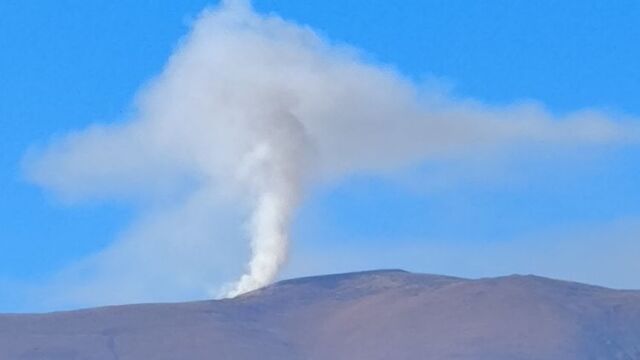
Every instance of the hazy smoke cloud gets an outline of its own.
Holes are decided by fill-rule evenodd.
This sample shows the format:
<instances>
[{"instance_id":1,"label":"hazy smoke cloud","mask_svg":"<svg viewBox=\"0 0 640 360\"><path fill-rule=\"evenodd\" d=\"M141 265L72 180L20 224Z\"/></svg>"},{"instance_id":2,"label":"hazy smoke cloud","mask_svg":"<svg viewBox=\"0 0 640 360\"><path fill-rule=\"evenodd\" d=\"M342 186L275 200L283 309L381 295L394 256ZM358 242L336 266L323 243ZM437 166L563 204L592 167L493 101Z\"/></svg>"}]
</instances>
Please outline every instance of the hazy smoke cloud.
<instances>
[{"instance_id":1,"label":"hazy smoke cloud","mask_svg":"<svg viewBox=\"0 0 640 360\"><path fill-rule=\"evenodd\" d=\"M423 93L412 82L388 68L364 62L353 49L333 45L320 38L311 30L276 17L255 14L247 1L225 1L221 7L205 11L194 24L192 32L181 42L161 75L141 90L136 100L136 115L122 123L94 126L59 139L43 150L34 150L27 158L27 170L34 181L70 198L130 196L156 199L171 196L172 209L211 198L224 199L224 204L246 211L252 253L247 272L228 292L232 296L263 286L274 280L287 255L289 225L306 186L311 182L334 181L356 172L384 173L430 160L502 149L511 144L535 143L571 145L580 144L601 144L636 140L636 125L613 120L598 112L586 111L556 118L535 103L493 108L470 100L452 100L447 94ZM132 263L155 254L141 251L137 258L125 258L121 251L111 249L103 254L100 263ZM136 244L135 249L153 248L155 236L118 241L112 246L121 249ZM154 201L152 208L160 213L168 201ZM184 261L170 271L181 273L181 266L190 266ZM93 279L92 286L102 286L103 282ZM97 271L110 271L110 266L101 266ZM212 243L235 241L217 238ZM193 246L194 253L208 247ZM148 227L158 226L156 221L148 221Z\"/></svg>"}]
</instances>

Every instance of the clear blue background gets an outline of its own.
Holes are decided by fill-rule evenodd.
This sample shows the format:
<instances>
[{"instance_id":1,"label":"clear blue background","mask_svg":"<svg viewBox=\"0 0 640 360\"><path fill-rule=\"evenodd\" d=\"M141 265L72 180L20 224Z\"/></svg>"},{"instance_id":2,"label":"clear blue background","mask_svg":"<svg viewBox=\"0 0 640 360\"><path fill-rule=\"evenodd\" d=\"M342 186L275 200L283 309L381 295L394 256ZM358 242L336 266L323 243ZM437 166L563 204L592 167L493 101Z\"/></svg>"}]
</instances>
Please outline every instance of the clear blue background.
<instances>
[{"instance_id":1,"label":"clear blue background","mask_svg":"<svg viewBox=\"0 0 640 360\"><path fill-rule=\"evenodd\" d=\"M92 122L117 120L128 111L133 96L142 83L159 73L177 41L188 31L188 21L210 2L194 0L86 1L51 1L7 0L0 2L0 224L0 279L26 281L44 278L67 264L105 246L130 220L132 211L121 203L91 203L67 207L21 179L20 161L28 147ZM362 49L372 61L390 64L416 81L434 78L451 85L455 95L475 98L490 104L504 104L523 99L536 99L558 114L586 107L596 107L616 113L640 116L640 1L513 1L407 0L401 1L363 0L257 0L253 3L260 12L274 12L320 31L326 38ZM640 154L637 148L614 147L579 156L570 169L556 161L526 160L510 170L526 178L506 184L467 184L419 195L382 179L354 178L312 197L307 208L326 217L324 222L343 238L429 237L479 241L504 241L531 230L567 224L597 223L640 213L640 175L637 170ZM0 297L0 310L11 300Z\"/></svg>"}]
</instances>

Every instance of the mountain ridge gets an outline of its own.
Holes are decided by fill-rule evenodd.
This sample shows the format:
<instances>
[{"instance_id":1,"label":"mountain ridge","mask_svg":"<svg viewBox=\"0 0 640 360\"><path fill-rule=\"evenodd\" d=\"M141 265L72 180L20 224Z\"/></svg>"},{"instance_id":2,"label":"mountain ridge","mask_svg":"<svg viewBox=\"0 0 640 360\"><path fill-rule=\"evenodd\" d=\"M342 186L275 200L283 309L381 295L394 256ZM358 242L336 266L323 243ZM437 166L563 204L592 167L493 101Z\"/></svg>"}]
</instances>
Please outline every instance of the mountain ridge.
<instances>
[{"instance_id":1,"label":"mountain ridge","mask_svg":"<svg viewBox=\"0 0 640 360\"><path fill-rule=\"evenodd\" d=\"M413 273L395 269L307 277L287 280L229 299L177 303L124 305L39 314L0 314L0 359L234 359L409 359L422 358L445 359L640 359L640 290L619 290L531 275L515 275L493 278L469 279L438 275Z\"/></svg>"}]
</instances>

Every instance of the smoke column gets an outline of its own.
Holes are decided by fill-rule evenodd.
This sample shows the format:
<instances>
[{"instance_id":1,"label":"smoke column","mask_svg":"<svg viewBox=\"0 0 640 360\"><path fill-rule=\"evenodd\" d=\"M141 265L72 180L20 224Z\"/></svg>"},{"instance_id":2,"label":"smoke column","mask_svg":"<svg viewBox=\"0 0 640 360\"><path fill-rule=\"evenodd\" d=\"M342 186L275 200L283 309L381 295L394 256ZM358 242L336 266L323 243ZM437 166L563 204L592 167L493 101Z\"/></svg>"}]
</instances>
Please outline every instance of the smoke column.
<instances>
[{"instance_id":1,"label":"smoke column","mask_svg":"<svg viewBox=\"0 0 640 360\"><path fill-rule=\"evenodd\" d=\"M251 152L246 155L241 164L239 175L240 181L246 182L254 193L253 208L250 223L251 247L252 255L247 272L226 295L232 297L264 286L272 282L276 277L287 256L289 243L289 227L293 213L298 204L301 195L303 179L308 150L308 143L303 126L294 116L285 112L279 112L266 119L265 137L259 140Z\"/></svg>"},{"instance_id":2,"label":"smoke column","mask_svg":"<svg viewBox=\"0 0 640 360\"><path fill-rule=\"evenodd\" d=\"M309 184L326 186L353 174L383 175L417 167L425 162L509 152L510 146L531 144L562 147L634 142L638 139L637 122L620 120L590 109L556 117L534 102L492 107L472 99L458 99L443 91L427 91L388 67L365 62L355 49L330 43L310 29L272 15L256 14L246 0L225 0L221 6L204 11L194 22L191 31L179 44L162 72L137 93L131 117L111 124L97 124L55 139L46 147L32 150L25 159L26 174L36 183L70 199L130 199L140 202L143 215L125 235L67 272L92 275L76 282L62 276L60 293L74 298L79 305L168 300L180 290L193 299L212 287L212 277L230 267L229 245L249 239L251 254L244 276L226 289L225 296L235 296L273 282L287 258L290 224ZM236 212L246 225L244 236L234 231L242 226L225 219ZM213 224L220 228L233 223L233 231L212 230Z\"/></svg>"}]
</instances>

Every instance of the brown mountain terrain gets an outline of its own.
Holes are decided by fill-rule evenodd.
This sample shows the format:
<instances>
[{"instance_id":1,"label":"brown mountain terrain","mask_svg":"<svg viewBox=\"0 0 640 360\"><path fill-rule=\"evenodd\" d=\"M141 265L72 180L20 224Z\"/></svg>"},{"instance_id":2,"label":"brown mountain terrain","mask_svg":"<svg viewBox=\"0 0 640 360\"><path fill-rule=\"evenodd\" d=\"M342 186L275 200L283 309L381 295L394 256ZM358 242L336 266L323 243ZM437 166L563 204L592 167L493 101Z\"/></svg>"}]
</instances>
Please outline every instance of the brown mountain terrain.
<instances>
[{"instance_id":1,"label":"brown mountain terrain","mask_svg":"<svg viewBox=\"0 0 640 360\"><path fill-rule=\"evenodd\" d=\"M287 280L233 299L170 304L142 304L43 314L0 315L0 359L112 359L116 360L167 359L279 359L485 359L489 360L514 359L622 359L629 360L640 359L640 291L616 290L531 276L513 276L475 280L413 273L397 270L383 270Z\"/></svg>"}]
</instances>

